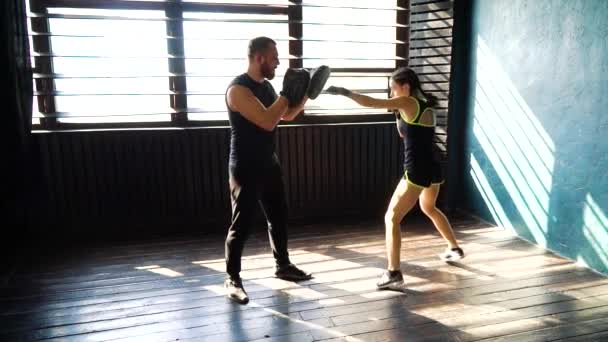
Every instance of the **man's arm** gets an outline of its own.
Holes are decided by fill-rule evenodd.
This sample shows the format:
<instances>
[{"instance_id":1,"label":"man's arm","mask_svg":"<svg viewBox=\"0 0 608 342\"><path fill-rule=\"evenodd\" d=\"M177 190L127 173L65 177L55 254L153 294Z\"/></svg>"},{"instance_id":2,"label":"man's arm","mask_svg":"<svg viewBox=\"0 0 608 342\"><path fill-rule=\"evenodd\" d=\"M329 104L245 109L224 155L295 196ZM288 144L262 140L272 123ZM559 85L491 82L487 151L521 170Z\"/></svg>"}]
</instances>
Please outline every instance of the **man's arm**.
<instances>
[{"instance_id":1,"label":"man's arm","mask_svg":"<svg viewBox=\"0 0 608 342\"><path fill-rule=\"evenodd\" d=\"M292 108L288 108L287 112L283 115L282 120L287 121L291 121L295 119L304 109L305 104L309 97L305 96L304 96L303 100L296 106Z\"/></svg>"},{"instance_id":2,"label":"man's arm","mask_svg":"<svg viewBox=\"0 0 608 342\"><path fill-rule=\"evenodd\" d=\"M275 128L278 123L288 110L288 101L285 97L281 96L269 107L267 108L260 102L248 88L238 85L233 85L228 89L227 96L227 102L230 109L240 112L245 118L264 130L271 131Z\"/></svg>"}]
</instances>

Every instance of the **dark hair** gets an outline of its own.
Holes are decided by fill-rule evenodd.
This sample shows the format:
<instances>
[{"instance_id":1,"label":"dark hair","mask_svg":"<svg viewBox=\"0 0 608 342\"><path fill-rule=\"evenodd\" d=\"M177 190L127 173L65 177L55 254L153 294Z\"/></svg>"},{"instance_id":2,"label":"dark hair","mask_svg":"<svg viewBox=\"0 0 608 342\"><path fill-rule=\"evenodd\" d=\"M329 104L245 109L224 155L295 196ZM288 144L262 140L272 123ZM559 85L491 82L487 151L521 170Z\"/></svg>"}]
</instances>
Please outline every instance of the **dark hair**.
<instances>
[{"instance_id":1,"label":"dark hair","mask_svg":"<svg viewBox=\"0 0 608 342\"><path fill-rule=\"evenodd\" d=\"M271 45L276 45L276 42L272 39L267 37L261 36L262 37L257 37L250 40L248 46L248 57L251 58L257 53L262 53L266 51Z\"/></svg>"},{"instance_id":2,"label":"dark hair","mask_svg":"<svg viewBox=\"0 0 608 342\"><path fill-rule=\"evenodd\" d=\"M411 69L407 67L401 67L394 71L391 76L392 80L397 83L401 85L405 84L405 83L409 84L412 96L419 97L419 93L424 98L429 106L433 107L437 105L438 101L437 97L431 94L426 93L421 87L420 81L416 73Z\"/></svg>"}]
</instances>

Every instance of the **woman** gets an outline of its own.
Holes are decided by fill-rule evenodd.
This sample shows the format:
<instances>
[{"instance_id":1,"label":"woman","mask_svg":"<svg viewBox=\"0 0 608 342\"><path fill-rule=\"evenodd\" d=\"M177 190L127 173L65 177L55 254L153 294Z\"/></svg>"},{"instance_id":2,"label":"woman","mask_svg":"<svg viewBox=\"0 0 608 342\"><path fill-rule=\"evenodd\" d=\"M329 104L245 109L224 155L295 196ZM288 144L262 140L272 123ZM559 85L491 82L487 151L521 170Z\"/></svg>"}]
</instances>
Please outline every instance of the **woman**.
<instances>
[{"instance_id":1,"label":"woman","mask_svg":"<svg viewBox=\"0 0 608 342\"><path fill-rule=\"evenodd\" d=\"M437 98L430 94L425 93L416 74L411 68L398 68L392 75L390 81L391 99L379 99L356 93L341 87L330 87L325 91L330 94L346 96L365 107L390 109L395 111L397 129L404 142L405 152L404 167L405 171L403 177L397 186L391 199L385 217L388 267L377 283L377 289L398 288L403 285L403 276L400 270L400 255L401 239L400 222L419 199L421 209L431 220L448 244L447 250L439 256L444 261L455 261L464 257L463 250L459 247L448 219L436 206L437 197L443 180L439 163L434 159L434 146L435 117L433 108L437 103Z\"/></svg>"}]
</instances>

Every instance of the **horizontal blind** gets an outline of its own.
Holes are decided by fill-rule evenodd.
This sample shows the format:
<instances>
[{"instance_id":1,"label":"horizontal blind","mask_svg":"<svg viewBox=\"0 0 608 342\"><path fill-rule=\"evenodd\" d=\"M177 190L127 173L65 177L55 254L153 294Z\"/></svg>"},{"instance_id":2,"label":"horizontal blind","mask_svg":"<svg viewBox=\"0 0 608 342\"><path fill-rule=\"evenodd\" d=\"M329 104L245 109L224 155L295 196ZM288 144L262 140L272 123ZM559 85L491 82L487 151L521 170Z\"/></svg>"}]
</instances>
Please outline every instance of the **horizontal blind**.
<instances>
[{"instance_id":1,"label":"horizontal blind","mask_svg":"<svg viewBox=\"0 0 608 342\"><path fill-rule=\"evenodd\" d=\"M303 2L303 17L311 21L324 23L320 25L310 24L303 24L303 54L311 58L303 60L304 67L315 67L322 64L331 66L333 70L331 81L332 85L342 86L370 96L388 98L390 73L397 65L397 60L404 60L403 56L396 56L396 45L405 43L396 39L397 27L404 26L397 23L397 13L409 9L397 6L398 2L393 0L366 1L362 0L338 0L334 1L308 0ZM307 113L320 114L326 113L359 114L387 113L386 109L374 109L362 107L347 98L328 95L322 95L315 101L310 103Z\"/></svg>"},{"instance_id":2,"label":"horizontal blind","mask_svg":"<svg viewBox=\"0 0 608 342\"><path fill-rule=\"evenodd\" d=\"M255 36L266 35L277 41L280 63L276 78L271 81L277 91L281 89L284 72L289 67L313 68L326 63L334 70L330 82L381 97L388 97L388 77L399 61L404 61L405 57L396 55L397 47L408 43L396 38L397 29L406 25L397 23L397 13L409 11L394 0L305 1L257 0L253 4L249 1L147 1L125 0L89 1L79 0L30 0L29 24L34 68L35 102L34 124L41 119L52 128L54 124L87 123L176 122L227 119L224 96L227 85L235 76L247 70L246 50L248 41ZM343 98L321 95L317 100L308 102L307 113L321 115L387 113L383 111L365 109Z\"/></svg>"},{"instance_id":3,"label":"horizontal blind","mask_svg":"<svg viewBox=\"0 0 608 342\"><path fill-rule=\"evenodd\" d=\"M451 67L451 57L453 14L453 1L412 0L410 22L411 23L409 61L411 67L419 74L422 85L425 90L439 97L439 105L435 112L437 120L436 133L436 143L441 153L441 160L445 163L447 159L447 139L448 129L447 124L449 87Z\"/></svg>"}]
</instances>

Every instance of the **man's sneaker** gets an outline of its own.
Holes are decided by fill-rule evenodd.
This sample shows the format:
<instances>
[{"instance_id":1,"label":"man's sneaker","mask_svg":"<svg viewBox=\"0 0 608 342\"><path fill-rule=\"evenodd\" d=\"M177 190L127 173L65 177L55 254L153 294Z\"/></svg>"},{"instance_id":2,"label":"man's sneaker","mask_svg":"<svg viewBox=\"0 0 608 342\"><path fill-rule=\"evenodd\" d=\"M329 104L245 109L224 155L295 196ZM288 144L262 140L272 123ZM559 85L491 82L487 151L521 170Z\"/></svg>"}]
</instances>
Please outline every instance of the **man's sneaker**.
<instances>
[{"instance_id":1,"label":"man's sneaker","mask_svg":"<svg viewBox=\"0 0 608 342\"><path fill-rule=\"evenodd\" d=\"M284 280L291 281L300 281L312 279L312 275L303 271L292 264L290 264L282 267L277 267L275 274L276 277Z\"/></svg>"},{"instance_id":2,"label":"man's sneaker","mask_svg":"<svg viewBox=\"0 0 608 342\"><path fill-rule=\"evenodd\" d=\"M242 281L239 277L234 279L229 277L225 281L224 286L226 290L226 296L232 300L240 304L248 304L249 300L248 296L242 285Z\"/></svg>"},{"instance_id":3,"label":"man's sneaker","mask_svg":"<svg viewBox=\"0 0 608 342\"><path fill-rule=\"evenodd\" d=\"M401 271L393 271L385 270L381 277L378 281L376 285L378 290L390 289L399 288L404 285L403 275L402 275Z\"/></svg>"},{"instance_id":4,"label":"man's sneaker","mask_svg":"<svg viewBox=\"0 0 608 342\"><path fill-rule=\"evenodd\" d=\"M464 258L464 253L462 249L458 247L456 248L448 249L443 253L440 254L439 257L442 260L447 262L452 261L456 261L461 259Z\"/></svg>"}]
</instances>

